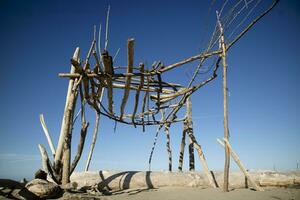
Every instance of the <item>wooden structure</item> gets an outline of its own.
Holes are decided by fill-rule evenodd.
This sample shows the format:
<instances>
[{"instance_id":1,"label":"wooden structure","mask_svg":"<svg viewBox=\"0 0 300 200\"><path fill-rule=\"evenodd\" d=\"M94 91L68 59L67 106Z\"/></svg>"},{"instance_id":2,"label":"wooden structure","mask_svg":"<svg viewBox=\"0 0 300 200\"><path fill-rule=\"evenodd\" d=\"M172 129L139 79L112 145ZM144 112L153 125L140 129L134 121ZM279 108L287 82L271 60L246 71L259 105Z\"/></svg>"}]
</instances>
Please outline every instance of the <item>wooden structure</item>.
<instances>
[{"instance_id":1,"label":"wooden structure","mask_svg":"<svg viewBox=\"0 0 300 200\"><path fill-rule=\"evenodd\" d=\"M108 50L108 32L109 8L106 22L105 45L104 49L100 49L101 33L100 25L98 44L96 40L96 27L94 31L94 37L85 59L80 59L80 49L77 47L71 60L71 69L69 73L60 73L59 76L70 79L66 99L64 114L57 148L55 149L43 116L41 115L41 123L55 160L51 162L44 147L39 145L43 161L43 167L55 182L65 185L70 181L70 177L80 159L84 146L89 124L85 115L86 104L90 106L95 110L96 117L93 138L85 169L88 170L98 133L100 116L105 116L116 122L135 126L141 126L145 131L145 126L157 125L158 129L149 160L149 167L151 164L151 160L159 131L164 127L167 139L167 147L169 158L169 170L172 171L172 153L169 127L175 123L182 122L184 127L180 149L179 170L182 170L186 136L189 138L190 170L194 170L194 147L197 152L205 173L212 187L218 187L208 166L202 150L193 133L192 118L192 104L190 96L195 92L216 78L220 62L223 67L224 122L224 136L225 156L224 181L223 187L224 191L228 191L229 164L230 152L234 157L235 161L240 162L236 155L231 149L229 142L228 113L227 102L227 73L228 67L226 59L228 50L265 15L272 10L278 1L274 1L270 6L230 40L225 37L225 33L239 14L246 10L246 20L260 1L248 0L242 0L229 8L227 13L223 14L227 0L222 6L221 10L217 14L216 26L206 50L199 54L166 66L159 61L154 63L150 69L143 63L136 64L134 57L134 50L135 40L132 38L127 40L127 66L115 66L113 57ZM189 83L185 86L165 81L164 76L170 71L195 61L199 62ZM77 153L71 163L71 141L73 133L73 125L79 117L81 121L80 139L77 149ZM204 63L209 59L213 60L213 65L205 72L211 74L201 82L194 81L203 69ZM114 94L116 90L123 90L123 96L118 110L114 102ZM125 111L130 93L134 95L134 103L132 112L128 115ZM186 106L186 115L182 118L177 117L178 111ZM79 113L75 114L76 101L80 101ZM230 36L236 31L245 20L235 26ZM160 114L161 120L156 120ZM245 174L250 181L250 176ZM241 170L245 171L241 164Z\"/></svg>"}]
</instances>

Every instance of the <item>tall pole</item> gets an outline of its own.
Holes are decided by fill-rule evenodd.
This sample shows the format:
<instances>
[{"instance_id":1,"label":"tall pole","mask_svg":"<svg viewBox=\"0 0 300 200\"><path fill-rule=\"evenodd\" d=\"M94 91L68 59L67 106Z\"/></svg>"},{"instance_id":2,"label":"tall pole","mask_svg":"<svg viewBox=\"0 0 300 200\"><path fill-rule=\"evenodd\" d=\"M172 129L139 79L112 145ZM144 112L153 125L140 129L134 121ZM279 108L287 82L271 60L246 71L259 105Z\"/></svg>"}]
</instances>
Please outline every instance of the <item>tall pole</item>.
<instances>
[{"instance_id":1,"label":"tall pole","mask_svg":"<svg viewBox=\"0 0 300 200\"><path fill-rule=\"evenodd\" d=\"M74 88L75 82L74 80L70 79L69 84L66 100L66 103L64 113L61 130L59 141L55 157L55 159L56 169L60 168L61 163L62 165L62 184L64 185L68 183L69 183L70 173L70 167L71 149L71 145L72 129L73 119L76 102L78 91L77 93L77 88ZM77 47L73 56L73 59L77 61L79 60L79 57L80 49L78 48ZM75 73L75 68L72 64L71 68L71 72ZM62 164L61 161L61 156L62 158Z\"/></svg>"},{"instance_id":2,"label":"tall pole","mask_svg":"<svg viewBox=\"0 0 300 200\"><path fill-rule=\"evenodd\" d=\"M224 119L223 123L224 127L224 138L228 141L229 141L229 137L228 118L228 107L227 96L228 98L227 91L227 69L228 67L226 57L226 49L224 37L224 31L219 18L219 14L217 12L217 17L220 33L221 34L220 41L220 48L222 49L222 53L221 55L222 59L223 71L223 110L223 115ZM224 193L229 191L228 186L229 188L229 177L230 157L230 151L227 144L226 146L225 144L225 156L224 175L224 180L223 189Z\"/></svg>"}]
</instances>

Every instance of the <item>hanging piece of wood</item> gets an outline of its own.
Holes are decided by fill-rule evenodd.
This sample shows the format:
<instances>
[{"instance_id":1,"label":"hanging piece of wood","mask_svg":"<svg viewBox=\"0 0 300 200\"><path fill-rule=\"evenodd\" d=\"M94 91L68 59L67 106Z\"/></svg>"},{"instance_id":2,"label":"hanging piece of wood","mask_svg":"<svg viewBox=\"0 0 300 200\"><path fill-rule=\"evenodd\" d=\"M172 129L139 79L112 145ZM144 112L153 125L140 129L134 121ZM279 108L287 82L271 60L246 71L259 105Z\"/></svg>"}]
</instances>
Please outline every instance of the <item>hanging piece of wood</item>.
<instances>
[{"instance_id":1,"label":"hanging piece of wood","mask_svg":"<svg viewBox=\"0 0 300 200\"><path fill-rule=\"evenodd\" d=\"M140 78L140 84L138 90L136 92L135 99L134 108L132 116L132 123L135 125L133 126L137 126L135 124L135 117L138 107L139 99L141 88L143 88L144 84L144 78L143 74ZM143 73L144 71L144 64L142 63L140 63L140 72Z\"/></svg>"},{"instance_id":2,"label":"hanging piece of wood","mask_svg":"<svg viewBox=\"0 0 300 200\"><path fill-rule=\"evenodd\" d=\"M40 122L41 124L47 139L49 145L52 153L53 157L55 157L55 148L53 144L52 139L49 132L45 122L43 114L40 114Z\"/></svg>"},{"instance_id":3,"label":"hanging piece of wood","mask_svg":"<svg viewBox=\"0 0 300 200\"><path fill-rule=\"evenodd\" d=\"M132 38L128 40L127 45L127 54L128 64L127 73L132 73L133 69L134 55L134 38L133 40ZM124 112L124 111L129 95L131 81L131 77L129 76L130 77L126 77L125 87L123 96L120 109L120 120L122 120Z\"/></svg>"},{"instance_id":4,"label":"hanging piece of wood","mask_svg":"<svg viewBox=\"0 0 300 200\"><path fill-rule=\"evenodd\" d=\"M234 159L236 163L240 169L244 174L252 185L257 191L264 191L264 189L255 183L255 182L249 174L244 166L238 156L233 150L228 140L224 138L224 142L223 142L219 139L217 139L218 143L222 145L225 148L227 146L233 159Z\"/></svg>"},{"instance_id":5,"label":"hanging piece of wood","mask_svg":"<svg viewBox=\"0 0 300 200\"><path fill-rule=\"evenodd\" d=\"M111 115L115 114L114 113L113 108L113 89L112 76L114 73L113 67L112 58L108 53L109 52L105 51L102 54L102 58L105 70L105 73L109 76L104 80L106 81L107 89L108 105L108 109Z\"/></svg>"}]
</instances>

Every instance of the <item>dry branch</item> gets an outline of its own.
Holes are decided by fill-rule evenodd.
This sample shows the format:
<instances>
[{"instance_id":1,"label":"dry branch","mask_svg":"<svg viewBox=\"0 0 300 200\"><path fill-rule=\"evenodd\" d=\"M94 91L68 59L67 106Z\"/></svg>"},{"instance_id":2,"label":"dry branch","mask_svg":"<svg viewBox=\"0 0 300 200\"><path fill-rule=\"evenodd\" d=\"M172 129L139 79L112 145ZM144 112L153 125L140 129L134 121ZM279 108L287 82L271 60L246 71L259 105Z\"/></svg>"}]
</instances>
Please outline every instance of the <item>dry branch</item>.
<instances>
[{"instance_id":1,"label":"dry branch","mask_svg":"<svg viewBox=\"0 0 300 200\"><path fill-rule=\"evenodd\" d=\"M96 112L96 116L95 123L94 131L92 141L90 148L90 149L87 160L85 168L85 171L88 171L89 167L93 152L94 148L96 143L97 137L99 126L100 117L100 113Z\"/></svg>"},{"instance_id":2,"label":"dry branch","mask_svg":"<svg viewBox=\"0 0 300 200\"><path fill-rule=\"evenodd\" d=\"M54 182L59 183L60 181L60 177L55 174L55 170L54 170L52 165L50 161L46 150L44 146L40 144L38 145L39 149L42 159L42 165L45 172L50 175L50 176L53 180Z\"/></svg>"},{"instance_id":3,"label":"dry branch","mask_svg":"<svg viewBox=\"0 0 300 200\"><path fill-rule=\"evenodd\" d=\"M51 137L45 122L43 114L40 114L40 122L41 124L47 139L49 145L52 153L53 155L54 158L55 156L55 148L52 141Z\"/></svg>"},{"instance_id":4,"label":"dry branch","mask_svg":"<svg viewBox=\"0 0 300 200\"><path fill-rule=\"evenodd\" d=\"M80 139L78 144L77 151L76 155L71 165L70 171L70 175L72 174L76 167L81 157L84 146L86 136L88 127L89 125L89 123L84 122L82 125L82 127L80 133Z\"/></svg>"}]
</instances>

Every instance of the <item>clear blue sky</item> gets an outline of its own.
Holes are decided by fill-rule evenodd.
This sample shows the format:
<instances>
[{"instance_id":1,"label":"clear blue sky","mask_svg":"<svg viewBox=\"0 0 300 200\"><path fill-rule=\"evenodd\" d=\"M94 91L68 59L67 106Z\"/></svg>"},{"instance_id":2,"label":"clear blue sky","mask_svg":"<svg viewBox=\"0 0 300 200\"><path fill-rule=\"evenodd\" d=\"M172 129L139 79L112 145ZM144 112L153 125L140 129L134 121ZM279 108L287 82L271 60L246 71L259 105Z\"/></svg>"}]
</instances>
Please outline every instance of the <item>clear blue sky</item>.
<instances>
[{"instance_id":1,"label":"clear blue sky","mask_svg":"<svg viewBox=\"0 0 300 200\"><path fill-rule=\"evenodd\" d=\"M0 56L1 76L0 80L1 94L0 103L1 107L0 118L0 178L13 178L30 177L41 165L37 144L42 143L49 149L39 121L39 114L43 113L56 146L63 112L68 81L57 76L58 72L68 72L70 65L69 60L78 45L82 51L82 57L86 56L92 37L92 29L94 24L104 23L107 7L111 4L111 12L109 36L109 51L113 54L120 46L121 50L116 65L126 65L126 40L131 37L135 38L136 64L141 61L149 65L155 60L161 60L167 65L198 53L204 46L215 22L215 11L219 6L214 6L208 18L209 1L106 1L19 1L1 0L0 5ZM228 56L229 72L229 123L232 145L248 169L272 169L274 164L279 170L296 169L296 163L300 161L300 116L299 78L300 72L299 60L300 52L300 3L296 1L281 1L277 7L267 16L236 45L231 49ZM148 159L155 133L156 127L148 127L146 133L142 133L141 129L118 124L117 133L113 132L114 123L102 116L100 124L100 132L90 170L102 169L125 170L148 170ZM202 146L210 168L216 170L222 170L224 163L224 152L215 139L223 137L222 100L222 83L220 75L216 80L194 94L192 98L195 135ZM165 143L165 135L161 133L153 160L153 170L166 170L168 165ZM175 170L178 165L178 154L182 127L179 123L171 128L171 136ZM179 75L171 72L166 75L175 82L189 79L189 67L194 67L195 63L181 70ZM91 122L86 142L86 147L90 145L94 117L92 111L88 116ZM76 170L82 170L87 156L87 147ZM78 128L73 135L73 151L76 150L79 133ZM202 169L196 155L196 170ZM232 163L232 169L236 171L236 166Z\"/></svg>"}]
</instances>

